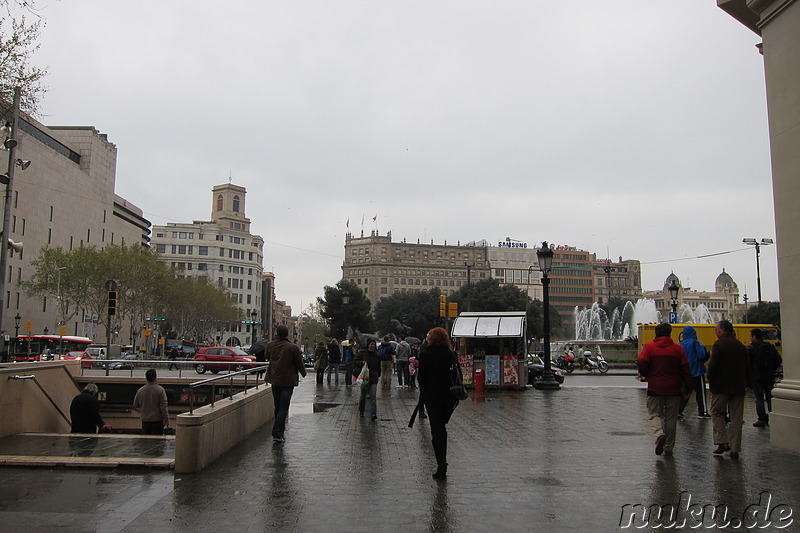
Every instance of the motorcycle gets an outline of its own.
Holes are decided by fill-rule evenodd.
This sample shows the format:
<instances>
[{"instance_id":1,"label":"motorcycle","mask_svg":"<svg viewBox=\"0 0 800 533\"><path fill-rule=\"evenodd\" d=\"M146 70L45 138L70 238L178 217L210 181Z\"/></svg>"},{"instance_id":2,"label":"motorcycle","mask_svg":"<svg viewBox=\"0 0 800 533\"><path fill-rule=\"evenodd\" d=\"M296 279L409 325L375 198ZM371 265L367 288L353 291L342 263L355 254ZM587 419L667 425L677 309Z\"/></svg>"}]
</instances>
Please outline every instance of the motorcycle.
<instances>
[{"instance_id":1,"label":"motorcycle","mask_svg":"<svg viewBox=\"0 0 800 533\"><path fill-rule=\"evenodd\" d=\"M586 370L591 371L597 370L601 373L606 373L609 368L608 364L605 360L602 355L599 354L595 356L588 356L585 358L584 367Z\"/></svg>"},{"instance_id":2,"label":"motorcycle","mask_svg":"<svg viewBox=\"0 0 800 533\"><path fill-rule=\"evenodd\" d=\"M572 373L574 370L574 356L570 356L569 354L561 354L553 363L556 367L566 371L568 373Z\"/></svg>"}]
</instances>

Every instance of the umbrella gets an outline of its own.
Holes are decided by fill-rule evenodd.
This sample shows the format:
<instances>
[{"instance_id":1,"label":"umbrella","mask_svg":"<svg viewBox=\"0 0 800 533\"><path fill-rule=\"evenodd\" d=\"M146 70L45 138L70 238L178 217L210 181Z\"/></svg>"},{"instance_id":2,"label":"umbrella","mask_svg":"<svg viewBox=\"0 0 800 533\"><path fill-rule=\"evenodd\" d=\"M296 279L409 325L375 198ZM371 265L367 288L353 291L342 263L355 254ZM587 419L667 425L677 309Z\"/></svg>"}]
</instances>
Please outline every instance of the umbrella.
<instances>
[{"instance_id":1,"label":"umbrella","mask_svg":"<svg viewBox=\"0 0 800 533\"><path fill-rule=\"evenodd\" d=\"M251 346L249 351L252 355L256 356L257 359L264 356L265 349L270 340L265 338L256 342Z\"/></svg>"},{"instance_id":2,"label":"umbrella","mask_svg":"<svg viewBox=\"0 0 800 533\"><path fill-rule=\"evenodd\" d=\"M421 344L421 340L419 338L415 337L408 336L404 338L406 342L411 345L416 344Z\"/></svg>"}]
</instances>

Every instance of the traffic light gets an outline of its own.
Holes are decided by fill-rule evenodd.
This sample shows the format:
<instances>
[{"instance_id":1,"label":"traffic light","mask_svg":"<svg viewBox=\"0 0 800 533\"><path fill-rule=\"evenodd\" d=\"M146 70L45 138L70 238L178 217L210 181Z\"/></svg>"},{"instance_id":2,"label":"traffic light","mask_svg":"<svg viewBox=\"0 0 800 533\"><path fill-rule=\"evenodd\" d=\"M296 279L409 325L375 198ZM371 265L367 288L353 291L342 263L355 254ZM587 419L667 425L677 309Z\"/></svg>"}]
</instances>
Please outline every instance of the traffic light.
<instances>
[{"instance_id":1,"label":"traffic light","mask_svg":"<svg viewBox=\"0 0 800 533\"><path fill-rule=\"evenodd\" d=\"M118 291L108 291L107 311L109 316L117 315L118 301Z\"/></svg>"},{"instance_id":2,"label":"traffic light","mask_svg":"<svg viewBox=\"0 0 800 533\"><path fill-rule=\"evenodd\" d=\"M442 317L446 317L447 315L447 299L445 295L440 295L439 298L439 316Z\"/></svg>"},{"instance_id":3,"label":"traffic light","mask_svg":"<svg viewBox=\"0 0 800 533\"><path fill-rule=\"evenodd\" d=\"M448 317L453 318L458 317L458 303L456 302L449 302L448 305Z\"/></svg>"},{"instance_id":4,"label":"traffic light","mask_svg":"<svg viewBox=\"0 0 800 533\"><path fill-rule=\"evenodd\" d=\"M60 326L59 327L59 332L60 336L62 336L66 335L67 331L67 329L66 325L62 325Z\"/></svg>"}]
</instances>

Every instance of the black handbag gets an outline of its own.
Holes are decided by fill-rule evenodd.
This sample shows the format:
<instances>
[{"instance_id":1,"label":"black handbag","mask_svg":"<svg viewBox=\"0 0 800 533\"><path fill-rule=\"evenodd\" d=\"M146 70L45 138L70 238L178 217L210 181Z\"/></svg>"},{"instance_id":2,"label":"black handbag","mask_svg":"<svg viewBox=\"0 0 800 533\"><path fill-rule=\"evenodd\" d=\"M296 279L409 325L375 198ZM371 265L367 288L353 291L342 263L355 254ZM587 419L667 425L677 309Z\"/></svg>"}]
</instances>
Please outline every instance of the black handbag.
<instances>
[{"instance_id":1,"label":"black handbag","mask_svg":"<svg viewBox=\"0 0 800 533\"><path fill-rule=\"evenodd\" d=\"M457 400L462 401L467 399L468 395L465 387L463 383L463 377L461 371L455 352L452 352L452 362L450 368L450 394Z\"/></svg>"}]
</instances>

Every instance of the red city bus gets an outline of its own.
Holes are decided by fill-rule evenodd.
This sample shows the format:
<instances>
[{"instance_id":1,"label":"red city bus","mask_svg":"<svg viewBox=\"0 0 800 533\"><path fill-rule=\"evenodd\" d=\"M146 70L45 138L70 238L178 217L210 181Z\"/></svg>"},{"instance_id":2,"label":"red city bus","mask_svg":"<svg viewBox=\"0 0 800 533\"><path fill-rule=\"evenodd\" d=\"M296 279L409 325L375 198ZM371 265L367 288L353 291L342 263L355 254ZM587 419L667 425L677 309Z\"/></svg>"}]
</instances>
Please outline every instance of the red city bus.
<instances>
[{"instance_id":1,"label":"red city bus","mask_svg":"<svg viewBox=\"0 0 800 533\"><path fill-rule=\"evenodd\" d=\"M20 335L11 341L10 353L14 362L26 362L39 361L47 358L46 354L51 354L52 358L57 354L64 354L71 351L84 351L94 342L87 337L77 336L41 335Z\"/></svg>"}]
</instances>

